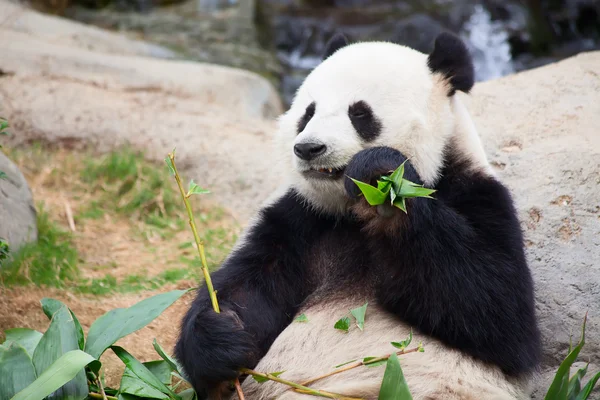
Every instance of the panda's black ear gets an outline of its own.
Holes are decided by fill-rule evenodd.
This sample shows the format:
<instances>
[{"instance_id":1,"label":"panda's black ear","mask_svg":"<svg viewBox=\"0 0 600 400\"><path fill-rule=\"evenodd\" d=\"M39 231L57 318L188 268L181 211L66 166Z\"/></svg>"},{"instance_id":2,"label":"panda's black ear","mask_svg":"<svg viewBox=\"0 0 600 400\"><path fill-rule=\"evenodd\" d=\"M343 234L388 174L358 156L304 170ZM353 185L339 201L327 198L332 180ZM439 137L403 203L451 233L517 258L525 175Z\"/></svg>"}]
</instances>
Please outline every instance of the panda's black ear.
<instances>
[{"instance_id":1,"label":"panda's black ear","mask_svg":"<svg viewBox=\"0 0 600 400\"><path fill-rule=\"evenodd\" d=\"M435 40L434 48L428 58L428 66L433 73L440 73L446 78L450 85L448 96L452 96L457 90L468 93L474 85L474 69L471 56L465 44L460 38L453 34L445 32L437 36Z\"/></svg>"},{"instance_id":2,"label":"panda's black ear","mask_svg":"<svg viewBox=\"0 0 600 400\"><path fill-rule=\"evenodd\" d=\"M337 33L329 40L325 47L325 51L322 57L322 60L329 58L333 53L349 44L348 40L342 33Z\"/></svg>"}]
</instances>

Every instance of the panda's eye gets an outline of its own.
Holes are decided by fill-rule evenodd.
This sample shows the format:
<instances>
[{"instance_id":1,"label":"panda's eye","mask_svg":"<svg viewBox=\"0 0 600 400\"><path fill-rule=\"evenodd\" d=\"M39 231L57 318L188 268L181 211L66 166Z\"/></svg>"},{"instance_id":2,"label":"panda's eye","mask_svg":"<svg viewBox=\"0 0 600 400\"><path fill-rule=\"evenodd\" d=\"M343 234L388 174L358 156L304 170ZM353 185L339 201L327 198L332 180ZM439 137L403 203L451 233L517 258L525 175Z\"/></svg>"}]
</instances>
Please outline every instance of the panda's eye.
<instances>
[{"instance_id":1,"label":"panda's eye","mask_svg":"<svg viewBox=\"0 0 600 400\"><path fill-rule=\"evenodd\" d=\"M365 101L359 101L349 106L348 115L351 122L356 131L361 137L363 139L368 142L373 140L379 136L382 130L382 124L375 114L370 106Z\"/></svg>"},{"instance_id":2,"label":"panda's eye","mask_svg":"<svg viewBox=\"0 0 600 400\"><path fill-rule=\"evenodd\" d=\"M316 109L316 104L317 103L313 102L306 108L304 115L302 117L298 122L297 127L297 132L298 134L302 132L305 128L308 123L313 117L315 113Z\"/></svg>"},{"instance_id":3,"label":"panda's eye","mask_svg":"<svg viewBox=\"0 0 600 400\"><path fill-rule=\"evenodd\" d=\"M372 112L370 107L363 101L358 102L353 104L349 107L348 113L350 117L354 119L363 119L368 118L372 116Z\"/></svg>"}]
</instances>

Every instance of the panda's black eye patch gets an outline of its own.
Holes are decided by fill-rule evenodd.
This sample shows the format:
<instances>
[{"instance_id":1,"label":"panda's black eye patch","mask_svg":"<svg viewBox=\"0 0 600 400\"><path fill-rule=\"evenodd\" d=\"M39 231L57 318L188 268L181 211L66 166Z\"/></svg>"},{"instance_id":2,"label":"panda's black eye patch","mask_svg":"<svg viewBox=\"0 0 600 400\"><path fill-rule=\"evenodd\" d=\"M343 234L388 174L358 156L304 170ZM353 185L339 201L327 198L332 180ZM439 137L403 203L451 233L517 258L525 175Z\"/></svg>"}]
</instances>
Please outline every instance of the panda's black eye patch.
<instances>
[{"instance_id":1,"label":"panda's black eye patch","mask_svg":"<svg viewBox=\"0 0 600 400\"><path fill-rule=\"evenodd\" d=\"M298 122L297 127L297 132L298 134L302 132L305 128L308 123L313 117L315 113L316 109L316 104L317 103L313 102L306 108L304 115L302 117Z\"/></svg>"},{"instance_id":2,"label":"panda's black eye patch","mask_svg":"<svg viewBox=\"0 0 600 400\"><path fill-rule=\"evenodd\" d=\"M372 141L380 135L382 128L381 122L379 120L375 115L371 107L365 101L359 101L349 106L348 113L350 119L353 126L359 135L366 141Z\"/></svg>"}]
</instances>

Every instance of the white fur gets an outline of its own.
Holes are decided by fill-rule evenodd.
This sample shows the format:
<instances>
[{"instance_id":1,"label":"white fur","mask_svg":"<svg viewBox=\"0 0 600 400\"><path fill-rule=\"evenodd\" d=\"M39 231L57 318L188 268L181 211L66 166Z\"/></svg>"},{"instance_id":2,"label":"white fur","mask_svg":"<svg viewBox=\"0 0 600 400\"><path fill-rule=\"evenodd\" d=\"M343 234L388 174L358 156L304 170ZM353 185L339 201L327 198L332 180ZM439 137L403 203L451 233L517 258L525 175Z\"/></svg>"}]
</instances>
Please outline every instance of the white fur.
<instances>
[{"instance_id":1,"label":"white fur","mask_svg":"<svg viewBox=\"0 0 600 400\"><path fill-rule=\"evenodd\" d=\"M268 352L255 369L264 372L287 371L280 377L296 382L301 382L333 371L335 366L351 360L372 356L383 356L395 350L389 342L404 340L410 332L410 328L379 308L374 301L370 301L367 310L364 332L355 326L351 327L349 333L338 332L332 327L338 319L348 314L349 309L362 305L366 299L349 298L346 300L328 304L320 304L301 310L309 318L307 323L294 322L281 333ZM414 332L413 344L409 348L415 347L421 341L425 349L424 353L414 353L398 356L410 390L414 400L519 400L528 398L526 382L508 381L497 368L486 365L447 347L419 332ZM386 366L364 367L355 368L316 382L311 387L352 397L359 397L369 400L377 399ZM242 386L247 399L258 400L276 399L297 400L310 398L289 390L287 386L271 382L259 384L248 378Z\"/></svg>"}]
</instances>

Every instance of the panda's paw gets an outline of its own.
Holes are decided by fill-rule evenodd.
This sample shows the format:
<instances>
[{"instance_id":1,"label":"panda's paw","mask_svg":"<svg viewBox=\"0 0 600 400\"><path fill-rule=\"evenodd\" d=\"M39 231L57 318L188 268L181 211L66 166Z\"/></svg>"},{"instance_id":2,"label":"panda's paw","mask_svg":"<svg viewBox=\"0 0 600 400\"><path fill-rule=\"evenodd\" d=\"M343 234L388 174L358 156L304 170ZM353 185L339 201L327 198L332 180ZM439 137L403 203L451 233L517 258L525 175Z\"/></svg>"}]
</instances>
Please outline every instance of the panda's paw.
<instances>
[{"instance_id":1,"label":"panda's paw","mask_svg":"<svg viewBox=\"0 0 600 400\"><path fill-rule=\"evenodd\" d=\"M207 393L223 390L223 383L235 379L239 374L239 369L243 367L252 368L256 362L257 349L252 335L244 329L244 324L235 312L225 308L218 314L211 309L204 310L182 327L182 335L176 347L176 357L181 363L190 382L198 392Z\"/></svg>"},{"instance_id":2,"label":"panda's paw","mask_svg":"<svg viewBox=\"0 0 600 400\"><path fill-rule=\"evenodd\" d=\"M376 186L378 180L384 175L388 175L405 162L405 172L404 177L416 183L420 183L420 179L413 167L404 155L397 150L389 147L373 147L361 151L354 155L346 168L345 188L348 196L353 199L357 198L361 193L358 187L350 178ZM389 210L382 210L382 214L386 214Z\"/></svg>"}]
</instances>

